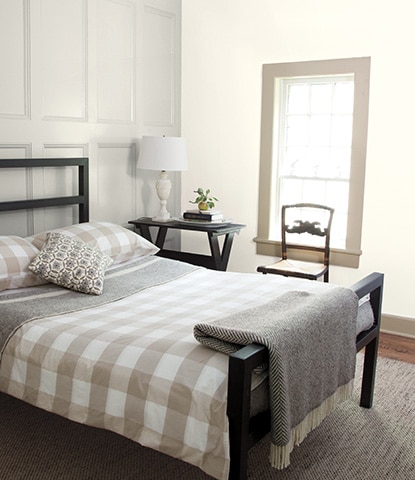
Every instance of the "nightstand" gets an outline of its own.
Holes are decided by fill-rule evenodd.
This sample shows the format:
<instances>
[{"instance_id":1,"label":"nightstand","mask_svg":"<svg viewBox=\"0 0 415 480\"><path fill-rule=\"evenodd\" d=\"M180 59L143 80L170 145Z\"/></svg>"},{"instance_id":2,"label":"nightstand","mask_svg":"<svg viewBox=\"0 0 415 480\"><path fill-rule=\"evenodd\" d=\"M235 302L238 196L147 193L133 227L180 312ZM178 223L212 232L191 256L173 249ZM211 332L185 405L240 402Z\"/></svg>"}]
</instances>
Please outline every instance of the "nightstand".
<instances>
[{"instance_id":1,"label":"nightstand","mask_svg":"<svg viewBox=\"0 0 415 480\"><path fill-rule=\"evenodd\" d=\"M201 224L194 222L183 222L173 219L166 222L159 222L147 217L143 217L136 220L131 220L128 223L133 225L143 237L155 244L160 249L159 256L179 260L196 265L203 266L211 269L225 271L227 267L235 233L239 233L246 225L231 223L225 225L209 224L207 223ZM196 231L207 233L211 254L210 256L188 252L176 251L163 249L167 233L169 229ZM158 228L155 242L153 241L149 227L154 227ZM222 248L220 248L218 237L224 236Z\"/></svg>"}]
</instances>

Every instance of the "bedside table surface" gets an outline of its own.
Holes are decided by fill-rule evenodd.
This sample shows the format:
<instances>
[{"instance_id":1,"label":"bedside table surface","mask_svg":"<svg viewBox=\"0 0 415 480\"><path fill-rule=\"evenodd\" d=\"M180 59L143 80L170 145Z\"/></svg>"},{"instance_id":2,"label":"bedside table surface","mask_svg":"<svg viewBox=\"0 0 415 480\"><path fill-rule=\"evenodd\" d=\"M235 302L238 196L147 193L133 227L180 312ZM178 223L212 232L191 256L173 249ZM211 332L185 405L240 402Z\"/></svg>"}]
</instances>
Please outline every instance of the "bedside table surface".
<instances>
[{"instance_id":1,"label":"bedside table surface","mask_svg":"<svg viewBox=\"0 0 415 480\"><path fill-rule=\"evenodd\" d=\"M155 221L148 217L142 217L135 220L128 221L128 223L134 225L139 231L142 236L160 248L158 255L169 258L179 260L217 270L226 270L233 241L234 235L247 225L231 223L224 225L219 225L199 224L192 222L182 222L174 219L164 222ZM208 238L211 254L210 256L188 252L176 251L168 250L164 249L164 243L169 229L175 229L185 231L197 231L206 233ZM155 243L150 232L150 227L155 227L158 231ZM222 247L220 247L218 237L225 236Z\"/></svg>"},{"instance_id":2,"label":"bedside table surface","mask_svg":"<svg viewBox=\"0 0 415 480\"><path fill-rule=\"evenodd\" d=\"M151 217L141 217L136 220L132 220L127 223L137 225L141 225L159 227L166 227L170 229L191 230L195 231L210 232L224 234L231 232L235 232L240 230L247 225L242 224L230 223L223 225L210 225L207 223L203 224L199 224L195 222L185 222L172 219L168 221L162 222L158 221L154 221Z\"/></svg>"}]
</instances>

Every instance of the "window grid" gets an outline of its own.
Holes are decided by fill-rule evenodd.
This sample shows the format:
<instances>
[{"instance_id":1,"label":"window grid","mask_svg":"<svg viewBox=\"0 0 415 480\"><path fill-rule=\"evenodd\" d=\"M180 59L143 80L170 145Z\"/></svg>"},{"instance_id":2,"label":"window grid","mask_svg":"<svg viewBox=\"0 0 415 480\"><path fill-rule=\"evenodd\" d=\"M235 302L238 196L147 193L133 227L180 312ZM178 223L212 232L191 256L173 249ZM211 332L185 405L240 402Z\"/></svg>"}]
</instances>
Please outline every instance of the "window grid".
<instances>
[{"instance_id":1,"label":"window grid","mask_svg":"<svg viewBox=\"0 0 415 480\"><path fill-rule=\"evenodd\" d=\"M346 76L298 78L282 79L281 84L281 92L279 118L279 133L278 166L278 217L283 204L306 202L325 204L335 208L332 230L332 239L331 243L333 247L344 248L346 244L351 153L353 113L353 75ZM280 224L280 218L277 218L275 228Z\"/></svg>"}]
</instances>

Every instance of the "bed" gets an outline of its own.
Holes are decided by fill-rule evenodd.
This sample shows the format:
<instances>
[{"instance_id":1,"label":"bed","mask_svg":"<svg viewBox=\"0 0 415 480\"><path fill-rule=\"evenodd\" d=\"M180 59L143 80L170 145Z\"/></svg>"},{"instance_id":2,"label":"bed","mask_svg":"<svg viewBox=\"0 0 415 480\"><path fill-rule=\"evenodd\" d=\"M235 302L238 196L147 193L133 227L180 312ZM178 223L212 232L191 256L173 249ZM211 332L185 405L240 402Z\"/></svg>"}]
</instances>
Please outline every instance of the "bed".
<instances>
[{"instance_id":1,"label":"bed","mask_svg":"<svg viewBox=\"0 0 415 480\"><path fill-rule=\"evenodd\" d=\"M284 308L305 301L303 311L310 312L327 297L344 294L351 303L356 297L356 313L348 302L344 311L356 318L357 324L342 326L330 320L332 303L317 311L317 317L328 317L316 336L330 370L340 370L349 383L356 351L365 349L360 405L368 409L372 406L382 301L383 274L372 273L348 289L316 282L258 275L213 271L156 256L157 248L134 233L108 222L89 222L88 205L88 159L22 159L0 160L0 170L13 168L74 166L78 168L79 194L64 197L0 202L0 212L71 205L78 206L78 223L64 227L36 233L26 238L2 236L3 250L23 252L27 262L6 260L9 278L0 277L0 331L4 339L0 367L0 389L6 393L75 421L117 432L142 444L196 465L214 478L246 479L248 450L271 429L276 409L269 394L275 354L273 346L238 338L222 351L223 339L219 336L220 347L210 345L212 337L195 339L196 325L204 335L214 325L215 331L236 332L228 326L244 316L248 323L257 316L260 323L274 308L293 325L300 322L286 362L289 372L308 368L305 352L311 343L306 330L302 331L303 318ZM56 286L52 266L57 245L83 261L89 257L94 267L82 281L61 274ZM344 362L338 351L342 349L349 360ZM336 318L341 310L335 306ZM85 266L77 264L78 272Z\"/></svg>"}]
</instances>

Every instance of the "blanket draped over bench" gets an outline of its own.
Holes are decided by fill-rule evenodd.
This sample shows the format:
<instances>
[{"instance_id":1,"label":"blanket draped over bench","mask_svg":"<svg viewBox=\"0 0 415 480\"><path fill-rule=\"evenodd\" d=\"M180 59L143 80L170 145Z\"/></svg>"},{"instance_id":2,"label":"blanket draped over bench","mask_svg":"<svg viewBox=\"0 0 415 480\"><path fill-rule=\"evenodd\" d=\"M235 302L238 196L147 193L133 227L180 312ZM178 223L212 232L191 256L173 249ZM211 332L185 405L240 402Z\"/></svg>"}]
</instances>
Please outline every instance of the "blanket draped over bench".
<instances>
[{"instance_id":1,"label":"blanket draped over bench","mask_svg":"<svg viewBox=\"0 0 415 480\"><path fill-rule=\"evenodd\" d=\"M265 345L269 351L269 381L271 420L271 465L277 468L284 468L290 464L290 452L340 403L350 397L354 378L355 362L356 321L358 305L358 298L354 292L345 288L337 287L321 294L311 294L306 292L294 291L284 294L267 304L235 314L214 322L197 324L194 329L194 336L201 343L218 351L229 354L248 344L255 343Z\"/></svg>"}]
</instances>

